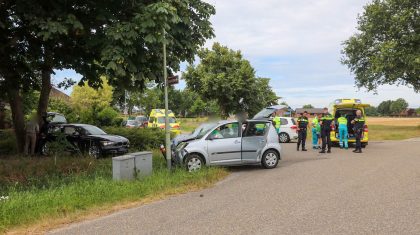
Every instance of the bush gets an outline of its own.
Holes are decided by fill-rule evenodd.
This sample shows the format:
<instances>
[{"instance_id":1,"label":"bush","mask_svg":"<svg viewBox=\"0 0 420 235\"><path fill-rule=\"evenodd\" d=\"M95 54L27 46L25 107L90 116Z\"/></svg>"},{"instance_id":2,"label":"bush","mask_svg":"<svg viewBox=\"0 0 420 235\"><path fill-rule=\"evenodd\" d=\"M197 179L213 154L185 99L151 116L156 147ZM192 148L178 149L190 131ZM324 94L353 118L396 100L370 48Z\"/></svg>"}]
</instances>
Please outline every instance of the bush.
<instances>
[{"instance_id":1,"label":"bush","mask_svg":"<svg viewBox=\"0 0 420 235\"><path fill-rule=\"evenodd\" d=\"M97 116L98 120L100 126L110 126L114 125L115 121L115 120L119 115L117 111L110 107L106 107L99 112Z\"/></svg>"},{"instance_id":2,"label":"bush","mask_svg":"<svg viewBox=\"0 0 420 235\"><path fill-rule=\"evenodd\" d=\"M0 155L3 155L14 154L17 152L16 139L15 135L12 129L7 129L9 130L0 130Z\"/></svg>"},{"instance_id":3,"label":"bush","mask_svg":"<svg viewBox=\"0 0 420 235\"><path fill-rule=\"evenodd\" d=\"M135 151L139 151L155 149L160 147L160 145L165 143L165 134L162 130L155 128L135 128L113 127L106 128L102 128L109 134L119 135L129 139L130 143L130 150Z\"/></svg>"}]
</instances>

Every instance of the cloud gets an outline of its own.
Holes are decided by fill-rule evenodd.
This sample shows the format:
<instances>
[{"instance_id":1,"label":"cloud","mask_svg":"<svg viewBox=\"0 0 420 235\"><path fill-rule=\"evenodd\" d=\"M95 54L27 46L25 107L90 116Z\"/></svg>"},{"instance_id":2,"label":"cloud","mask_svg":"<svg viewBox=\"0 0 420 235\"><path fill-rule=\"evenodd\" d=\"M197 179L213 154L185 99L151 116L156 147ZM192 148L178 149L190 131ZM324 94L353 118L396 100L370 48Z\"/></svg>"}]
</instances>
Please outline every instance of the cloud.
<instances>
[{"instance_id":1,"label":"cloud","mask_svg":"<svg viewBox=\"0 0 420 235\"><path fill-rule=\"evenodd\" d=\"M394 99L401 97L406 99L412 107L420 107L420 95L407 87L383 86L379 88L378 95L354 88L354 79L346 67L340 64L342 42L356 32L357 20L357 15L363 12L363 6L367 4L369 0L269 0L206 0L216 6L216 15L211 18L217 36L206 44L210 46L215 40L235 50L240 50L256 69L257 75L271 78L270 84L279 96L283 97L292 106L299 107L304 104L311 103L319 107L324 106L336 98L360 98L369 103L376 105L383 100Z\"/></svg>"},{"instance_id":2,"label":"cloud","mask_svg":"<svg viewBox=\"0 0 420 235\"><path fill-rule=\"evenodd\" d=\"M369 1L365 0L319 0L315 1L311 0L299 0L295 1L285 0L265 0L261 1L249 0L208 0L208 2L216 6L216 15L211 18L216 32L216 40L230 45L234 42L234 48L243 50L246 55L253 56L264 56L276 54L287 54L292 55L324 52L329 51L340 51L342 41L352 34L356 25L356 17L357 13L362 11L362 7Z\"/></svg>"}]
</instances>

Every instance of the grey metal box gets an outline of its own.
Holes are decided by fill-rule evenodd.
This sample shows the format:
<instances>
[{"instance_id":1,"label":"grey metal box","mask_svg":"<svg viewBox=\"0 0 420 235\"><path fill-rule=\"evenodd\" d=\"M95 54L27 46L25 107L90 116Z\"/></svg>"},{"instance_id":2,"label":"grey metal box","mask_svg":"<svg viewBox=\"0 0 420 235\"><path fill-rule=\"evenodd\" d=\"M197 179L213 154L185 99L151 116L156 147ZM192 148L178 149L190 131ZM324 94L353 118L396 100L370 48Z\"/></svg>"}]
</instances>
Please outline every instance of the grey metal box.
<instances>
[{"instance_id":1,"label":"grey metal box","mask_svg":"<svg viewBox=\"0 0 420 235\"><path fill-rule=\"evenodd\" d=\"M129 154L135 158L134 162L138 177L139 176L148 176L152 174L152 152L148 152L144 151L146 152L141 152L133 153Z\"/></svg>"},{"instance_id":2,"label":"grey metal box","mask_svg":"<svg viewBox=\"0 0 420 235\"><path fill-rule=\"evenodd\" d=\"M112 158L113 178L115 180L130 180L134 179L134 167L135 163L134 156L130 155L125 155L123 156L114 157Z\"/></svg>"}]
</instances>

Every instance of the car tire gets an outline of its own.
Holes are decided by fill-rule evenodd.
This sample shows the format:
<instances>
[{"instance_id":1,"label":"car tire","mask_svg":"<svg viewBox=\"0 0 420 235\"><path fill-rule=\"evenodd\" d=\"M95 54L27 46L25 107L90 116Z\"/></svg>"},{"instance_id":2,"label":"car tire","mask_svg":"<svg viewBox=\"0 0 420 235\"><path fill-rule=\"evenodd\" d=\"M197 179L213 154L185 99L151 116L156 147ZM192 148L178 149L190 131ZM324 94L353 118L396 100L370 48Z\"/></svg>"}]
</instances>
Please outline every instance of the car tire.
<instances>
[{"instance_id":1,"label":"car tire","mask_svg":"<svg viewBox=\"0 0 420 235\"><path fill-rule=\"evenodd\" d=\"M282 132L280 133L279 134L279 139L280 143L289 143L290 141L290 137L287 133L283 132Z\"/></svg>"},{"instance_id":2,"label":"car tire","mask_svg":"<svg viewBox=\"0 0 420 235\"><path fill-rule=\"evenodd\" d=\"M262 158L261 163L262 161L262 166L267 169L271 169L276 167L278 164L280 157L278 153L276 151L272 150L268 150L263 154Z\"/></svg>"},{"instance_id":3,"label":"car tire","mask_svg":"<svg viewBox=\"0 0 420 235\"><path fill-rule=\"evenodd\" d=\"M102 151L99 145L95 144L92 144L88 149L88 155L93 158L98 159L101 157L102 153Z\"/></svg>"},{"instance_id":4,"label":"car tire","mask_svg":"<svg viewBox=\"0 0 420 235\"><path fill-rule=\"evenodd\" d=\"M185 160L185 166L187 171L192 172L198 171L201 170L205 163L203 158L198 154L194 153L192 153L187 156Z\"/></svg>"},{"instance_id":5,"label":"car tire","mask_svg":"<svg viewBox=\"0 0 420 235\"><path fill-rule=\"evenodd\" d=\"M48 156L49 154L49 142L45 142L42 146L40 150L42 156Z\"/></svg>"}]
</instances>

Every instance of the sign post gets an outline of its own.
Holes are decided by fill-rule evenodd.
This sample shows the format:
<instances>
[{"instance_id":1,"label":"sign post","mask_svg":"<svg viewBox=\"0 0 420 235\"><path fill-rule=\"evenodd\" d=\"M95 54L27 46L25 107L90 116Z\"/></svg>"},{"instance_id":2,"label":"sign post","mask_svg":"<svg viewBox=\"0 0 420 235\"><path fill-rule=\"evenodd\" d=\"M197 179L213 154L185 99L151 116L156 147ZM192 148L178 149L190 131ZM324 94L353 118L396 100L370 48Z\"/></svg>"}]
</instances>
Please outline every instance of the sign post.
<instances>
[{"instance_id":1,"label":"sign post","mask_svg":"<svg viewBox=\"0 0 420 235\"><path fill-rule=\"evenodd\" d=\"M168 114L168 85L169 87L168 80L167 72L166 53L166 40L165 35L166 33L164 28L163 31L163 73L165 85L164 87L165 99L165 145L166 153L167 167L169 171L171 168L171 155L170 136L170 128Z\"/></svg>"}]
</instances>

